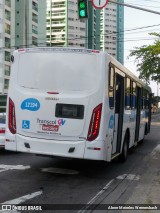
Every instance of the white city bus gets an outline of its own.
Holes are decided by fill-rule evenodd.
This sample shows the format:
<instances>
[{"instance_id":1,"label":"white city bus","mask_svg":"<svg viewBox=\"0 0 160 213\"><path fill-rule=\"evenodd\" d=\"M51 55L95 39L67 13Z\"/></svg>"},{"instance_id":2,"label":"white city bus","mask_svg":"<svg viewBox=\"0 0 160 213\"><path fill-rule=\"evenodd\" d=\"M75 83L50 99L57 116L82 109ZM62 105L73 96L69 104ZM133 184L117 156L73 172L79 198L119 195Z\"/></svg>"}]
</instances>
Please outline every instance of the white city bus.
<instances>
[{"instance_id":1,"label":"white city bus","mask_svg":"<svg viewBox=\"0 0 160 213\"><path fill-rule=\"evenodd\" d=\"M6 137L5 148L8 150L54 156L85 159L110 161L115 157L120 156L121 160L126 160L128 149L136 145L139 141L143 140L145 134L149 133L150 127L151 114L150 105L151 89L141 81L122 65L105 52L95 50L66 48L29 48L16 50L11 58L12 62L10 81L7 104L7 112Z\"/></svg>"}]
</instances>

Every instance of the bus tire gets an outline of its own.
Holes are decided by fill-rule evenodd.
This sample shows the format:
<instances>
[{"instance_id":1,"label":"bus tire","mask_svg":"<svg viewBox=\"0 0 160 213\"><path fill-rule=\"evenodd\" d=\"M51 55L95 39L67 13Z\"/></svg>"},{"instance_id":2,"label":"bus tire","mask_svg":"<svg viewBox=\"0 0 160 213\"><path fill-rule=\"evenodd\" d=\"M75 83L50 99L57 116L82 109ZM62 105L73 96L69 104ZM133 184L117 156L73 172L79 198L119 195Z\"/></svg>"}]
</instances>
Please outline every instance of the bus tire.
<instances>
[{"instance_id":1,"label":"bus tire","mask_svg":"<svg viewBox=\"0 0 160 213\"><path fill-rule=\"evenodd\" d=\"M119 161L123 163L124 162L126 161L128 153L128 149L129 145L128 146L129 142L129 138L128 133L126 133L124 138L122 152L119 157Z\"/></svg>"}]
</instances>

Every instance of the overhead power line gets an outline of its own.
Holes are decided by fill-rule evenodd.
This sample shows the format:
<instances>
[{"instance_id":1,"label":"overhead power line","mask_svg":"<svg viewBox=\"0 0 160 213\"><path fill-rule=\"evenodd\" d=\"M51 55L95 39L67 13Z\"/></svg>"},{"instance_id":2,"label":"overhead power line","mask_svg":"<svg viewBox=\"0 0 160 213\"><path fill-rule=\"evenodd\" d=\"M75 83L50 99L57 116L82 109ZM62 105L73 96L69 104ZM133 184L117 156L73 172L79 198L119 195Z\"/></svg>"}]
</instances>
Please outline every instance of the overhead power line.
<instances>
[{"instance_id":1,"label":"overhead power line","mask_svg":"<svg viewBox=\"0 0 160 213\"><path fill-rule=\"evenodd\" d=\"M134 31L139 30L150 28L160 26L160 24L155 24L157 25L151 25L139 27L129 28L130 29L126 28L127 29L123 30L112 32L105 33L103 34L95 35L96 37L101 35L105 36L107 35L111 36L114 35L112 36L119 34L123 34L125 32L130 32ZM22 40L23 40L24 36L23 38L23 34L24 33L18 34L21 35L19 39ZM14 40L15 38L15 36L11 36L11 40ZM27 33L27 35L33 34L31 33ZM39 35L42 34L46 34L44 33L39 33ZM89 38L84 36L83 36L83 38ZM95 37L93 36L88 36L91 37ZM74 33L77 34L77 33L78 32ZM4 39L2 38L0 38L0 39ZM75 39L77 38L72 38ZM79 32L81 32L80 30Z\"/></svg>"},{"instance_id":2,"label":"overhead power line","mask_svg":"<svg viewBox=\"0 0 160 213\"><path fill-rule=\"evenodd\" d=\"M143 29L149 28L157 26L160 26L160 24L155 24L157 25L152 25L140 27L128 29L121 31L119 31L107 33L97 35L89 36L78 37L74 38L69 38L69 36L67 40L69 41L73 41L77 40L77 41L81 40L88 39L96 38L102 36L106 37L107 36L112 36L122 34L125 32L129 32L138 30ZM11 46L10 45L9 49L15 48L20 48L27 47L32 45L34 44L29 44L27 45ZM119 39L118 39L114 41L110 41L112 42L110 43L118 41L121 42L137 41L138 40L128 40L122 41ZM49 42L45 41L47 42L39 43L37 44L39 45L43 45L51 43ZM148 38L150 39L141 39L138 41L142 40L153 40L153 38ZM0 47L0 49L8 49L7 47Z\"/></svg>"},{"instance_id":3,"label":"overhead power line","mask_svg":"<svg viewBox=\"0 0 160 213\"><path fill-rule=\"evenodd\" d=\"M159 1L151 0L143 0L139 1L141 0L138 0L138 3L142 2L140 1L144 2L148 2L146 1L150 2L159 3L160 5L160 2ZM128 2L129 3L133 2L136 3L135 0Z\"/></svg>"},{"instance_id":4,"label":"overhead power line","mask_svg":"<svg viewBox=\"0 0 160 213\"><path fill-rule=\"evenodd\" d=\"M140 10L152 13L160 15L160 12L152 10L147 9L145 8L139 7L129 4L117 2L114 0L109 0L107 1L118 5L129 7L131 8Z\"/></svg>"}]
</instances>

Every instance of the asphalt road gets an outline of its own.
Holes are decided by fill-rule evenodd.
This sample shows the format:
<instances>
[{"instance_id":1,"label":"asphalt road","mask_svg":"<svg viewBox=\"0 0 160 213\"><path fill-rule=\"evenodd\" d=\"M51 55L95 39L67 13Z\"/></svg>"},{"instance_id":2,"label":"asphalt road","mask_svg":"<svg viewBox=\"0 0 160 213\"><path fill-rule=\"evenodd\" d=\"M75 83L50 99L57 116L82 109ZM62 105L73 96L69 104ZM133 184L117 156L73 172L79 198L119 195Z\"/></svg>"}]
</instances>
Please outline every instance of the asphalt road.
<instances>
[{"instance_id":1,"label":"asphalt road","mask_svg":"<svg viewBox=\"0 0 160 213\"><path fill-rule=\"evenodd\" d=\"M62 204L58 206L62 209L67 207L71 209L64 211L67 212L82 212L101 212L99 208L104 206L98 204L112 204L113 206L116 204L160 204L160 121L160 114L152 116L152 122L151 133L147 135L143 144L139 145L133 150L129 154L127 161L123 164L116 161L110 163L102 162L68 159L52 158L36 156L32 154L17 153L2 151L0 149L0 203L7 204L27 204L31 205L54 204ZM64 212L61 210L54 210L48 211L46 210L42 212ZM86 210L92 204L94 204L94 210ZM104 209L103 212L114 212L112 210ZM81 205L63 205L65 204L83 204ZM22 210L18 212L34 212L32 211L24 211ZM6 213L11 211L0 211ZM119 210L115 212L124 212Z\"/></svg>"}]
</instances>

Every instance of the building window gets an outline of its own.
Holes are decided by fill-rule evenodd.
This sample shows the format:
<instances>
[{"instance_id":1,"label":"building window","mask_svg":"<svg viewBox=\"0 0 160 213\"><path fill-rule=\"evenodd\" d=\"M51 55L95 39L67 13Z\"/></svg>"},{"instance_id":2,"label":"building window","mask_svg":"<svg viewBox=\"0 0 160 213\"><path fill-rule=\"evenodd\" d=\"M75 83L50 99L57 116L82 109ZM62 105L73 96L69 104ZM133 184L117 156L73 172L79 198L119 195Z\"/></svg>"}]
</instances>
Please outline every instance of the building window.
<instances>
[{"instance_id":1,"label":"building window","mask_svg":"<svg viewBox=\"0 0 160 213\"><path fill-rule=\"evenodd\" d=\"M32 4L32 9L38 12L38 4L37 3L33 1Z\"/></svg>"},{"instance_id":2,"label":"building window","mask_svg":"<svg viewBox=\"0 0 160 213\"><path fill-rule=\"evenodd\" d=\"M33 25L32 26L32 31L34 34L38 34L38 30L37 26Z\"/></svg>"},{"instance_id":3,"label":"building window","mask_svg":"<svg viewBox=\"0 0 160 213\"><path fill-rule=\"evenodd\" d=\"M32 20L33 22L38 23L38 16L33 13L32 14Z\"/></svg>"},{"instance_id":4,"label":"building window","mask_svg":"<svg viewBox=\"0 0 160 213\"><path fill-rule=\"evenodd\" d=\"M5 66L5 74L6 76L10 76L10 66L6 65Z\"/></svg>"},{"instance_id":5,"label":"building window","mask_svg":"<svg viewBox=\"0 0 160 213\"><path fill-rule=\"evenodd\" d=\"M11 29L10 25L6 24L5 25L5 33L10 34L11 33Z\"/></svg>"},{"instance_id":6,"label":"building window","mask_svg":"<svg viewBox=\"0 0 160 213\"><path fill-rule=\"evenodd\" d=\"M11 16L10 11L6 10L5 11L5 20L6 18L9 22L11 20Z\"/></svg>"},{"instance_id":7,"label":"building window","mask_svg":"<svg viewBox=\"0 0 160 213\"><path fill-rule=\"evenodd\" d=\"M5 46L6 48L10 48L11 41L10 40L10 39L5 37Z\"/></svg>"},{"instance_id":8,"label":"building window","mask_svg":"<svg viewBox=\"0 0 160 213\"><path fill-rule=\"evenodd\" d=\"M32 38L32 44L36 46L38 45L38 41L37 38L33 37Z\"/></svg>"},{"instance_id":9,"label":"building window","mask_svg":"<svg viewBox=\"0 0 160 213\"><path fill-rule=\"evenodd\" d=\"M9 0L5 0L5 5L8 5L6 6L11 7L11 1Z\"/></svg>"},{"instance_id":10,"label":"building window","mask_svg":"<svg viewBox=\"0 0 160 213\"><path fill-rule=\"evenodd\" d=\"M9 79L5 79L4 82L4 89L8 89L9 85Z\"/></svg>"},{"instance_id":11,"label":"building window","mask_svg":"<svg viewBox=\"0 0 160 213\"><path fill-rule=\"evenodd\" d=\"M75 11L71 9L69 9L70 14L71 13L74 13Z\"/></svg>"},{"instance_id":12,"label":"building window","mask_svg":"<svg viewBox=\"0 0 160 213\"><path fill-rule=\"evenodd\" d=\"M5 61L10 62L10 52L5 51Z\"/></svg>"}]
</instances>

